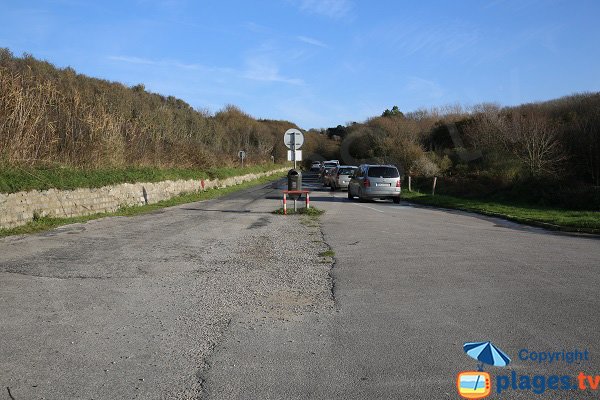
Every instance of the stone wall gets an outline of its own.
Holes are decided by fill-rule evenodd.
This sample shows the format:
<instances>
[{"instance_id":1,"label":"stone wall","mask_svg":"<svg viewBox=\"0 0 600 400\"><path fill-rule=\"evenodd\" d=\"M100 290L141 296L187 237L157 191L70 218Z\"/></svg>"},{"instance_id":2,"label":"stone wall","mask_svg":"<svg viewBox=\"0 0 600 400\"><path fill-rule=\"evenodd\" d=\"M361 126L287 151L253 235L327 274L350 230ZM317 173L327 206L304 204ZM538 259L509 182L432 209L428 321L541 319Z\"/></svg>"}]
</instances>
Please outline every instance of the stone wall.
<instances>
[{"instance_id":1,"label":"stone wall","mask_svg":"<svg viewBox=\"0 0 600 400\"><path fill-rule=\"evenodd\" d=\"M113 212L123 206L128 206L150 204L165 200L180 194L235 185L262 177L282 172L287 169L281 169L257 174L250 174L219 180L188 180L166 181L151 183L127 183L97 188L84 188L73 190L60 190L52 189L41 191L36 190L9 194L0 194L0 228L10 228L25 224L33 219L34 213L41 216L60 217L73 217L106 212Z\"/></svg>"}]
</instances>

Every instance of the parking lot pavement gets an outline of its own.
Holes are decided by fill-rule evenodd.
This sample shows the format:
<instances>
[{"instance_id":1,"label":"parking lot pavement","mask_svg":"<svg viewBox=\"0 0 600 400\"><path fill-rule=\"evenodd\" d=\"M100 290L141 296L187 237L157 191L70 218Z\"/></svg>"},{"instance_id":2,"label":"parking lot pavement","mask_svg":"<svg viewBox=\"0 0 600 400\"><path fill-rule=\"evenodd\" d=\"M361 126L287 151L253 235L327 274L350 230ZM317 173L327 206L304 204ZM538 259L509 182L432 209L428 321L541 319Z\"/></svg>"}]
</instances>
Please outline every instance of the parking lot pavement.
<instances>
[{"instance_id":1,"label":"parking lot pavement","mask_svg":"<svg viewBox=\"0 0 600 400\"><path fill-rule=\"evenodd\" d=\"M477 369L477 362L463 353L463 342L491 340L514 360L507 368L485 367L492 375L491 389L496 390L501 377L577 377L580 371L593 375L600 371L599 320L600 247L597 239L562 235L478 215L386 202L349 202L345 192L331 192L306 176L305 187L311 190L312 204L326 211L317 227L313 221L271 214L280 205L283 182L243 191L221 199L179 206L132 218L110 218L62 227L45 233L0 239L0 379L4 397L52 399L76 398L279 399L424 399L457 398L455 382L458 371ZM589 352L588 361L544 363L518 359L523 351L558 352L577 349ZM564 399L597 398L597 391L559 391L545 387L541 398ZM511 399L530 399L539 396L531 390L510 387L499 397ZM335 252L333 269L328 254L328 246Z\"/></svg>"},{"instance_id":2,"label":"parking lot pavement","mask_svg":"<svg viewBox=\"0 0 600 400\"><path fill-rule=\"evenodd\" d=\"M232 324L235 316L263 312L260 324L279 317L292 318L305 312L326 311L332 307L329 271L332 262L324 262L318 255L326 249L317 227L297 223L290 225L283 217L271 214L280 205L281 193L278 184L252 188L219 199L182 205L135 217L106 218L82 224L67 225L44 233L0 239L0 399L197 399L202 393L202 373L207 367L205 360ZM236 323L236 328L249 330L258 322ZM302 251L289 252L289 242L295 243Z\"/></svg>"},{"instance_id":3,"label":"parking lot pavement","mask_svg":"<svg viewBox=\"0 0 600 400\"><path fill-rule=\"evenodd\" d=\"M492 341L513 359L507 368L485 367L492 376L492 398L497 398L498 376L538 376L537 393L541 390L539 379L567 375L575 380L580 371L596 375L600 369L600 342L597 336L600 305L597 288L600 282L600 243L597 239L562 235L472 214L384 202L357 203L346 200L346 193L316 190L311 194L312 204L327 211L321 219L325 240L336 253L333 271L336 311L329 313L311 313L258 326L250 332L232 327L223 343L211 357L205 386L207 398L365 399L425 399L458 398L455 380L459 371L477 369L477 362L463 352L462 344L474 341ZM586 348L592 356L588 361L544 363L518 359L522 349L551 352ZM597 398L597 391L564 391L544 388L544 394L535 393L525 385L523 389L509 387L500 397L511 399L550 398L555 399Z\"/></svg>"}]
</instances>

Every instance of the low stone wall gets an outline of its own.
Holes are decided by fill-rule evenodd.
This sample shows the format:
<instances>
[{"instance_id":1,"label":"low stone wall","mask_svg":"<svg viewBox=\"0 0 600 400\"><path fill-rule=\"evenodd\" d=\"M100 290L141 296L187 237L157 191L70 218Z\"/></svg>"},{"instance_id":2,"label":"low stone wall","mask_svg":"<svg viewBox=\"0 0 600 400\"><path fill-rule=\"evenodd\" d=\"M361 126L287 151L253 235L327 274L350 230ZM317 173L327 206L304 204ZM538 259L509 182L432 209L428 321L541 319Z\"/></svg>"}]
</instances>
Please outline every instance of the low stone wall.
<instances>
[{"instance_id":1,"label":"low stone wall","mask_svg":"<svg viewBox=\"0 0 600 400\"><path fill-rule=\"evenodd\" d=\"M250 174L219 180L188 180L166 181L151 183L127 183L97 188L84 188L73 190L60 190L52 189L41 191L36 190L9 194L0 194L0 228L10 228L25 224L33 219L34 213L41 216L60 217L73 217L106 212L113 212L123 206L128 206L150 204L171 198L183 193L195 192L215 188L221 188L235 185L262 177L282 172L287 169L281 169L257 174Z\"/></svg>"}]
</instances>

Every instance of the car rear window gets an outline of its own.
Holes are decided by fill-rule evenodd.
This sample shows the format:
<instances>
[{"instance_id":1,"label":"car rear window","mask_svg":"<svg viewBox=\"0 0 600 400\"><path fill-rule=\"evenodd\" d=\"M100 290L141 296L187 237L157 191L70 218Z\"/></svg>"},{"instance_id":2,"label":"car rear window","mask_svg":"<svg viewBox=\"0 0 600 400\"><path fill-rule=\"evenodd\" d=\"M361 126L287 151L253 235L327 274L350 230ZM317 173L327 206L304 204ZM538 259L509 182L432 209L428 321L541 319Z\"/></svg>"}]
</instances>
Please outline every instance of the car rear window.
<instances>
[{"instance_id":1,"label":"car rear window","mask_svg":"<svg viewBox=\"0 0 600 400\"><path fill-rule=\"evenodd\" d=\"M345 169L340 169L339 172L340 175L352 175L354 173L354 169L350 168L343 168Z\"/></svg>"},{"instance_id":2,"label":"car rear window","mask_svg":"<svg viewBox=\"0 0 600 400\"><path fill-rule=\"evenodd\" d=\"M396 167L371 167L368 171L368 177L374 177L391 178L395 178L399 177L399 173Z\"/></svg>"}]
</instances>

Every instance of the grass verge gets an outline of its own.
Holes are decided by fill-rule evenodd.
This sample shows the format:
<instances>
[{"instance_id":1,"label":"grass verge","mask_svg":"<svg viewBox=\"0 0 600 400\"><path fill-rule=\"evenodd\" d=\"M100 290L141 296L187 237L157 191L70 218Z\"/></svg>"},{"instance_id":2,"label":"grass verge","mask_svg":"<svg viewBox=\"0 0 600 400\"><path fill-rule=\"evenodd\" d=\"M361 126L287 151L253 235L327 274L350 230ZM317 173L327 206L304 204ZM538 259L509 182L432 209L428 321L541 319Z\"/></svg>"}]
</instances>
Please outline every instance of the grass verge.
<instances>
[{"instance_id":1,"label":"grass verge","mask_svg":"<svg viewBox=\"0 0 600 400\"><path fill-rule=\"evenodd\" d=\"M287 207L287 215L292 215L297 214L299 215L318 216L322 215L325 211L312 207L308 209L304 208L299 208L295 211L291 208ZM284 215L284 211L283 208L280 208L276 210L272 213L279 215Z\"/></svg>"},{"instance_id":2,"label":"grass verge","mask_svg":"<svg viewBox=\"0 0 600 400\"><path fill-rule=\"evenodd\" d=\"M403 199L414 203L474 212L490 216L504 218L513 221L534 226L538 226L554 230L600 234L600 212L592 211L575 211L552 208L548 208L491 201L458 198L453 196L439 195L433 196L416 192L403 191Z\"/></svg>"},{"instance_id":3,"label":"grass verge","mask_svg":"<svg viewBox=\"0 0 600 400\"><path fill-rule=\"evenodd\" d=\"M241 190L269 182L284 176L284 174L274 174L276 175L267 176L251 181L221 189L210 189L202 192L188 193L177 196L170 199L147 205L123 207L116 211L111 213L100 213L87 216L64 218L36 217L28 224L8 229L0 229L0 237L22 234L28 234L48 230L62 225L85 222L96 219L113 216L133 216L147 213L167 207L188 203L216 198Z\"/></svg>"},{"instance_id":4,"label":"grass verge","mask_svg":"<svg viewBox=\"0 0 600 400\"><path fill-rule=\"evenodd\" d=\"M319 256L322 257L333 257L335 256L335 252L334 251L330 249L320 253Z\"/></svg>"},{"instance_id":5,"label":"grass verge","mask_svg":"<svg viewBox=\"0 0 600 400\"><path fill-rule=\"evenodd\" d=\"M123 183L148 182L157 182L166 180L193 179L221 179L253 173L265 172L286 167L281 164L269 164L240 168L217 168L206 170L170 168L165 169L150 167L139 167L100 169L80 169L68 167L0 167L0 193L12 193L31 190L46 190L52 188L66 190L70 190L78 188L95 188Z\"/></svg>"}]
</instances>

